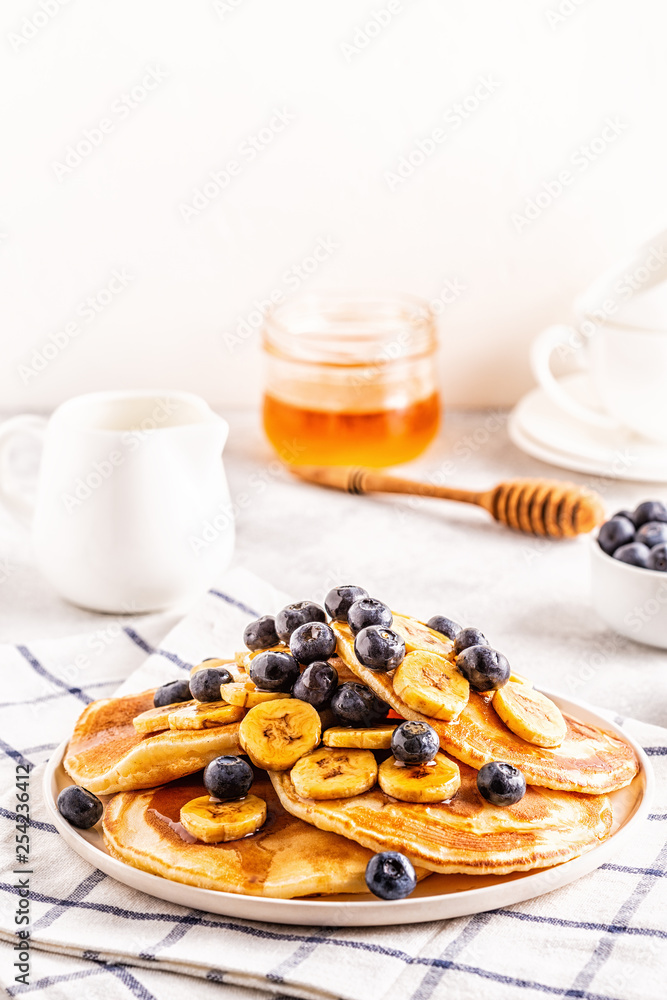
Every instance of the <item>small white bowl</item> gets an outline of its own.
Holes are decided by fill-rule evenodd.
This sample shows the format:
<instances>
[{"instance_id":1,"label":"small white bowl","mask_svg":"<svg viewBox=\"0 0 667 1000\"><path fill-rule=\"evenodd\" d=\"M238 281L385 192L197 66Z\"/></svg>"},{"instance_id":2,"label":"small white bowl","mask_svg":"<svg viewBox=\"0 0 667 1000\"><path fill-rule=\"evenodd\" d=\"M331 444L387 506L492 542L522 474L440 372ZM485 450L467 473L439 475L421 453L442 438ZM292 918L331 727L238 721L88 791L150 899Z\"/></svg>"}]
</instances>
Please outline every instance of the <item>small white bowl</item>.
<instances>
[{"instance_id":1,"label":"small white bowl","mask_svg":"<svg viewBox=\"0 0 667 1000\"><path fill-rule=\"evenodd\" d=\"M667 573L634 566L607 555L600 547L595 536L591 536L591 582L592 602L596 611L605 622L618 633L638 642L667 649Z\"/></svg>"}]
</instances>

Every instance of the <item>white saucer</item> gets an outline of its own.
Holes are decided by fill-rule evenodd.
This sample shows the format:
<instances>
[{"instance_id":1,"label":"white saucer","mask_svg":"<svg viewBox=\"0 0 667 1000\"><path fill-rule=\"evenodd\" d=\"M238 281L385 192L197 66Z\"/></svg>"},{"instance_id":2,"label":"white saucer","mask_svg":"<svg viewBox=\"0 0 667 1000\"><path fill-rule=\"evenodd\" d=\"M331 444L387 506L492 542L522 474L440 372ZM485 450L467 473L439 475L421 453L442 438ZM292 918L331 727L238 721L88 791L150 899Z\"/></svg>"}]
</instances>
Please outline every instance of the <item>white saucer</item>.
<instances>
[{"instance_id":1,"label":"white saucer","mask_svg":"<svg viewBox=\"0 0 667 1000\"><path fill-rule=\"evenodd\" d=\"M516 406L509 418L508 431L511 440L524 452L547 463L566 469L622 480L663 483L667 481L667 446L656 444L639 437L629 430L605 430L579 421L559 408L541 388L537 387L525 396ZM567 375L560 380L570 395L590 405L595 396L587 374Z\"/></svg>"},{"instance_id":2,"label":"white saucer","mask_svg":"<svg viewBox=\"0 0 667 1000\"><path fill-rule=\"evenodd\" d=\"M610 795L613 817L611 837L581 856L550 868L493 876L433 874L421 883L410 897L392 902L380 900L366 894L283 899L237 894L201 888L174 881L145 872L109 855L98 824L90 830L79 830L69 824L58 811L56 803L59 790L73 783L61 764L69 741L64 741L54 752L45 770L43 784L45 802L50 818L67 844L84 859L119 882L160 899L205 911L252 920L310 926L347 927L405 924L463 916L511 905L536 897L565 885L601 866L634 837L636 828L644 823L653 793L654 779L648 758L638 743L627 733L592 709L545 691L565 713L618 736L633 746L641 768L632 783Z\"/></svg>"}]
</instances>

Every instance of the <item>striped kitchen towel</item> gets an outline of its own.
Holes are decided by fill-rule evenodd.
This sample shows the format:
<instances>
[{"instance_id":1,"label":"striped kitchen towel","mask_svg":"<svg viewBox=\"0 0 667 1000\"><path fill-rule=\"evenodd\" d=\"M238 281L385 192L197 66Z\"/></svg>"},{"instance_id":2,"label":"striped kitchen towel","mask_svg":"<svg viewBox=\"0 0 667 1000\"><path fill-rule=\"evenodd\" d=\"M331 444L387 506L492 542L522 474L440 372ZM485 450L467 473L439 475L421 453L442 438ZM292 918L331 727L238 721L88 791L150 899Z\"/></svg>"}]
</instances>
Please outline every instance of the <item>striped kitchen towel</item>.
<instances>
[{"instance_id":1,"label":"striped kitchen towel","mask_svg":"<svg viewBox=\"0 0 667 1000\"><path fill-rule=\"evenodd\" d=\"M3 867L0 921L0 978L9 996L33 995L46 998L172 1000L189 988L197 997L254 1000L262 996L358 1000L429 1000L439 998L505 1000L568 997L601 1000L663 1000L667 975L667 730L628 720L624 727L643 743L656 769L657 792L648 821L611 862L573 884L522 904L451 921L368 929L280 926L215 915L163 902L115 882L72 853L49 822L41 799L41 775L50 751L67 735L83 706L119 686L122 692L137 691L184 674L192 664L208 656L231 654L238 645L244 624L257 614L276 611L287 597L245 571L229 573L164 639L149 635L140 621L117 622L117 637L106 650L92 654L91 638L0 648L4 680L0 714L3 791L0 814ZM15 860L17 825L16 775L30 774L30 889L23 889ZM16 932L29 927L28 945ZM26 951L30 970L21 974ZM30 924L17 923L27 912Z\"/></svg>"}]
</instances>

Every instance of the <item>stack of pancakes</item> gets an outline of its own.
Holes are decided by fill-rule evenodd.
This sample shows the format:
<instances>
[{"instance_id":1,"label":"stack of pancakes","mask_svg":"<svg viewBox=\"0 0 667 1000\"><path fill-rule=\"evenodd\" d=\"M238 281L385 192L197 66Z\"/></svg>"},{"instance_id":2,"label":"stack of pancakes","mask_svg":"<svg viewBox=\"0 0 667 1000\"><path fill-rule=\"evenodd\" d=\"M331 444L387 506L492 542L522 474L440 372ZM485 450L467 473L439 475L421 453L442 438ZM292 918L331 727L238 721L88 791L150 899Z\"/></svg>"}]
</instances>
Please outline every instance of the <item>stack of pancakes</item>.
<instances>
[{"instance_id":1,"label":"stack of pancakes","mask_svg":"<svg viewBox=\"0 0 667 1000\"><path fill-rule=\"evenodd\" d=\"M316 894L367 892L363 874L374 851L399 851L411 859L420 878L433 872L497 875L556 865L589 851L611 834L612 812L608 794L630 783L639 769L633 748L615 736L566 716L567 735L557 748L541 748L514 734L500 719L488 697L471 690L467 704L455 720L447 722L419 714L396 695L390 675L367 670L357 659L343 632L339 630L337 655L331 659L342 682L353 679L367 685L392 708L397 718L426 720L438 733L442 751L460 764L461 786L450 801L430 804L398 801L376 786L354 797L317 800L304 798L296 792L288 771L256 771L251 791L267 802L267 821L256 833L236 841L209 845L194 839L180 824L180 809L187 801L205 794L201 770L219 755L241 753L238 721L199 729L165 729L145 735L137 731L132 720L152 708L154 691L91 703L78 720L63 764L73 781L98 795L109 796L104 815L104 835L109 852L131 865L166 878L210 889L285 898ZM529 786L518 803L502 808L487 803L477 791L476 771L489 761L506 761L521 769ZM244 677L248 654L236 654L236 680ZM438 643L452 647L441 635Z\"/></svg>"}]
</instances>

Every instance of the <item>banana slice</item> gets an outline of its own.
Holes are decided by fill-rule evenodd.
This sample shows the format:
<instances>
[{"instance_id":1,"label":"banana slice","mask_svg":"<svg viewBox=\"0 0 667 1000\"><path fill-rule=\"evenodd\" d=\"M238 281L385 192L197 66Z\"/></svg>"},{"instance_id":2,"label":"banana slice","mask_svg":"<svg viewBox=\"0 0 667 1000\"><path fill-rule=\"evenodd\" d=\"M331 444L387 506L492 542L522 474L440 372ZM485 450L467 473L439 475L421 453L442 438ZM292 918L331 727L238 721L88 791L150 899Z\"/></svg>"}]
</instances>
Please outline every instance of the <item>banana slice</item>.
<instances>
[{"instance_id":1,"label":"banana slice","mask_svg":"<svg viewBox=\"0 0 667 1000\"><path fill-rule=\"evenodd\" d=\"M171 711L168 717L169 728L175 730L198 730L211 728L239 721L243 716L243 709L221 701L220 702L204 703L195 702L186 704L178 709Z\"/></svg>"},{"instance_id":2,"label":"banana slice","mask_svg":"<svg viewBox=\"0 0 667 1000\"><path fill-rule=\"evenodd\" d=\"M453 644L451 640L422 623L411 617L394 613L391 628L402 636L405 642L407 652L418 650L438 653L444 656L450 656L453 652Z\"/></svg>"},{"instance_id":3,"label":"banana slice","mask_svg":"<svg viewBox=\"0 0 667 1000\"><path fill-rule=\"evenodd\" d=\"M175 704L171 704L164 706L150 709L136 716L133 720L133 724L138 733L144 734L148 734L169 729L169 715L175 711ZM191 707L197 704L194 700L188 702L178 703L178 708L187 707Z\"/></svg>"},{"instance_id":4,"label":"banana slice","mask_svg":"<svg viewBox=\"0 0 667 1000\"><path fill-rule=\"evenodd\" d=\"M205 843L217 843L237 840L255 832L262 826L266 819L267 809L265 801L254 794L249 794L245 798L226 802L216 802L206 795L190 800L180 809L180 822L187 832Z\"/></svg>"},{"instance_id":5,"label":"banana slice","mask_svg":"<svg viewBox=\"0 0 667 1000\"><path fill-rule=\"evenodd\" d=\"M200 670L210 668L215 668L223 666L229 669L229 664L235 664L235 659L214 658L210 658L192 667L190 671L190 677Z\"/></svg>"},{"instance_id":6,"label":"banana slice","mask_svg":"<svg viewBox=\"0 0 667 1000\"><path fill-rule=\"evenodd\" d=\"M540 747L548 748L557 746L564 740L567 730L566 723L558 707L546 696L523 683L508 681L503 687L495 691L492 703L498 715L510 730L528 742Z\"/></svg>"},{"instance_id":7,"label":"banana slice","mask_svg":"<svg viewBox=\"0 0 667 1000\"><path fill-rule=\"evenodd\" d=\"M374 755L370 750L360 749L336 749L320 748L300 758L290 772L290 777L298 795L317 800L352 797L368 790L374 785L377 779L378 769Z\"/></svg>"},{"instance_id":8,"label":"banana slice","mask_svg":"<svg viewBox=\"0 0 667 1000\"><path fill-rule=\"evenodd\" d=\"M265 652L270 651L290 652L289 646L283 642L266 649L253 651L247 650L240 651L235 653L235 663L241 668L247 671L253 659Z\"/></svg>"},{"instance_id":9,"label":"banana slice","mask_svg":"<svg viewBox=\"0 0 667 1000\"><path fill-rule=\"evenodd\" d=\"M389 749L391 745L391 739L398 722L367 728L350 728L334 726L325 730L322 739L323 744L328 747L361 748L372 750Z\"/></svg>"},{"instance_id":10,"label":"banana slice","mask_svg":"<svg viewBox=\"0 0 667 1000\"><path fill-rule=\"evenodd\" d=\"M255 765L268 770L286 770L292 767L300 757L317 746L320 741L321 731L320 717L314 707L298 699L284 697L277 700L268 701L249 710L239 727L239 740L242 747Z\"/></svg>"},{"instance_id":11,"label":"banana slice","mask_svg":"<svg viewBox=\"0 0 667 1000\"><path fill-rule=\"evenodd\" d=\"M508 680L515 683L522 684L531 688L533 687L533 682L528 678L518 673L511 672Z\"/></svg>"},{"instance_id":12,"label":"banana slice","mask_svg":"<svg viewBox=\"0 0 667 1000\"><path fill-rule=\"evenodd\" d=\"M381 788L386 794L402 801L417 803L432 803L445 801L452 798L460 786L460 771L458 765L442 754L438 752L432 765L423 764L398 766L393 756L384 761L380 766L378 774L378 782Z\"/></svg>"},{"instance_id":13,"label":"banana slice","mask_svg":"<svg viewBox=\"0 0 667 1000\"><path fill-rule=\"evenodd\" d=\"M251 708L268 701L282 699L289 699L290 695L283 692L271 692L258 690L252 682L231 682L221 685L221 699L230 705L247 708Z\"/></svg>"},{"instance_id":14,"label":"banana slice","mask_svg":"<svg viewBox=\"0 0 667 1000\"><path fill-rule=\"evenodd\" d=\"M393 687L396 694L410 707L430 717L450 721L455 720L469 702L469 683L450 661L438 654L421 650L414 650L406 654L393 676Z\"/></svg>"}]
</instances>

